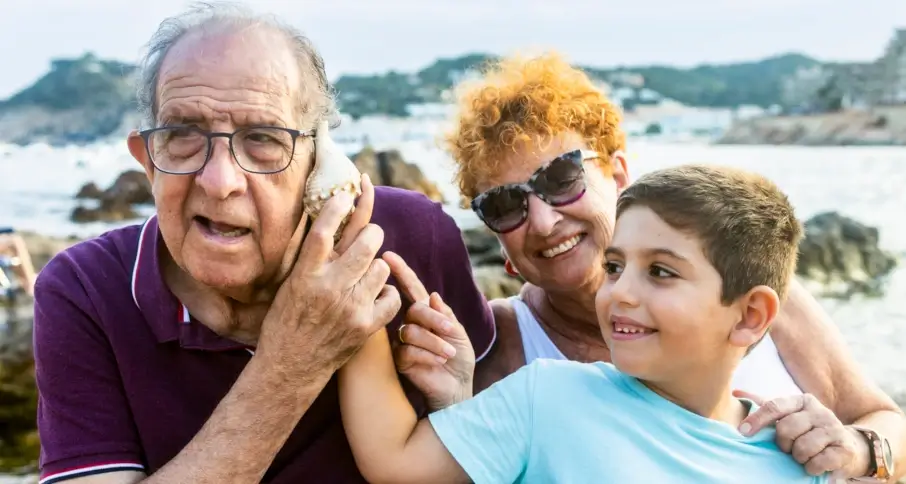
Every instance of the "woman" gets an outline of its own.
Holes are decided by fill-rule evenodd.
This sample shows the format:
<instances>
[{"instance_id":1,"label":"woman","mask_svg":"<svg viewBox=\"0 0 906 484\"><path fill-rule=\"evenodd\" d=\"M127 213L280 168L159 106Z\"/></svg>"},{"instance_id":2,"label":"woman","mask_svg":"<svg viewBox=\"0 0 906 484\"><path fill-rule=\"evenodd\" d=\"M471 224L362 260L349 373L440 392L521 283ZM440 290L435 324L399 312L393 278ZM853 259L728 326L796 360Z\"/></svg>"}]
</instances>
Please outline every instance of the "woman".
<instances>
[{"instance_id":1,"label":"woman","mask_svg":"<svg viewBox=\"0 0 906 484\"><path fill-rule=\"evenodd\" d=\"M529 60L507 59L495 64L483 77L464 87L460 100L461 111L453 131L447 137L447 148L457 165L457 181L463 196L472 199L471 207L500 240L510 275L521 275L527 282L518 296L491 302L498 330L497 343L475 368L474 389L478 392L536 358L557 358L581 361L611 361L597 324L594 306L595 292L605 276L603 251L611 238L616 198L629 181L620 113L584 74L553 54ZM874 459L873 445L891 446L899 469L906 467L906 420L890 398L860 375L839 334L813 298L796 283L771 333L744 361L734 378L735 387L756 399L774 398L739 428L745 434L776 421L780 445L815 474L829 469L853 477L883 475L894 464ZM439 408L471 392L471 350L453 333L441 331L442 307L433 297L428 306L417 303L410 312L408 323L398 333L397 366ZM401 263L390 264L413 300L427 300L427 294ZM450 342L460 354L451 360L436 359ZM431 333L443 334L447 343Z\"/></svg>"}]
</instances>

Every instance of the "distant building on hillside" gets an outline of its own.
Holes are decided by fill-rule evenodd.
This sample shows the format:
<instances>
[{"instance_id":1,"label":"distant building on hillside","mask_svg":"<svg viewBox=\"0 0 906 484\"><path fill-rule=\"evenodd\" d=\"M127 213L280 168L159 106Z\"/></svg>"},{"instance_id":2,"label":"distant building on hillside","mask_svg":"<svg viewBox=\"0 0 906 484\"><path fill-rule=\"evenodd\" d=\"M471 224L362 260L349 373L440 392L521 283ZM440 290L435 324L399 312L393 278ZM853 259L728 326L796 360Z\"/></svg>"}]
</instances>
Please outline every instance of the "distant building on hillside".
<instances>
[{"instance_id":1,"label":"distant building on hillside","mask_svg":"<svg viewBox=\"0 0 906 484\"><path fill-rule=\"evenodd\" d=\"M822 64L811 67L798 69L793 75L783 80L781 88L782 103L791 111L796 112L811 111L815 109L814 103L820 90L826 85L833 75L832 70Z\"/></svg>"},{"instance_id":2,"label":"distant building on hillside","mask_svg":"<svg viewBox=\"0 0 906 484\"><path fill-rule=\"evenodd\" d=\"M882 55L873 62L863 63L830 63L815 67L801 69L784 81L782 88L784 106L788 112L808 113L813 112L824 112L842 109L869 109L876 106L893 105L906 103L906 27L896 30Z\"/></svg>"},{"instance_id":3,"label":"distant building on hillside","mask_svg":"<svg viewBox=\"0 0 906 484\"><path fill-rule=\"evenodd\" d=\"M899 104L906 103L906 29L901 28L897 30L894 37L888 45L882 57L875 62L877 78L880 82L878 96L879 104Z\"/></svg>"}]
</instances>

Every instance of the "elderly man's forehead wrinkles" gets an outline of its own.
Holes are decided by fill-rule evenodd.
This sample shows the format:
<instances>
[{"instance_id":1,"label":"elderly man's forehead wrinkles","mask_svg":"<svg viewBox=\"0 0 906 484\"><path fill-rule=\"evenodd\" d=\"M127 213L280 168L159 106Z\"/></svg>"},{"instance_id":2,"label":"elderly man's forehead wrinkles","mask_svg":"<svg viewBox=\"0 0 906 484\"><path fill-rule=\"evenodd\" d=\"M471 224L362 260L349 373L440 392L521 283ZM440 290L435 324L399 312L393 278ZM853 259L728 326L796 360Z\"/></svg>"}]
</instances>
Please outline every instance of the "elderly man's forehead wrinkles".
<instances>
[{"instance_id":1,"label":"elderly man's forehead wrinkles","mask_svg":"<svg viewBox=\"0 0 906 484\"><path fill-rule=\"evenodd\" d=\"M202 119L211 123L228 121L237 125L264 124L293 127L298 123L295 108L298 104L299 68L286 42L273 42L273 34L261 33L256 36L247 31L238 36L224 33L207 35L195 34L180 41L168 55L162 66L159 82L159 120L168 122L180 118Z\"/></svg>"},{"instance_id":2,"label":"elderly man's forehead wrinkles","mask_svg":"<svg viewBox=\"0 0 906 484\"><path fill-rule=\"evenodd\" d=\"M249 96L247 91L240 96L231 91L208 92L206 89L186 88L181 89L177 86L172 88L173 95L169 96L163 91L161 97L163 101L158 117L159 123L172 124L207 124L217 122L229 122L237 126L256 125L270 125L292 128L295 122L292 115L288 116L284 98L263 96L257 97Z\"/></svg>"}]
</instances>

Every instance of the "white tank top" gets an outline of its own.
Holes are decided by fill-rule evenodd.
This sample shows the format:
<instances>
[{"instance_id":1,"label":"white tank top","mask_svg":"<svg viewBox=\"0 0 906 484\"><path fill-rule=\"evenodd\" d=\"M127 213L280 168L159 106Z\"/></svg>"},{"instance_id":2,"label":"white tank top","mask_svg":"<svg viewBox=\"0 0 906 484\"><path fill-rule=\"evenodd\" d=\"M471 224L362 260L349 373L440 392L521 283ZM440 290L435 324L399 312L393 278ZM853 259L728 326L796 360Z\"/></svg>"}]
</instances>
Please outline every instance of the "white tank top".
<instances>
[{"instance_id":1,"label":"white tank top","mask_svg":"<svg viewBox=\"0 0 906 484\"><path fill-rule=\"evenodd\" d=\"M742 361L735 371L732 383L734 389L744 390L767 399L803 393L800 388L794 381L781 360L777 349L769 333L764 338ZM515 311L523 345L526 364L540 358L566 360L566 356L558 349L542 328L529 308L519 296L508 297Z\"/></svg>"}]
</instances>

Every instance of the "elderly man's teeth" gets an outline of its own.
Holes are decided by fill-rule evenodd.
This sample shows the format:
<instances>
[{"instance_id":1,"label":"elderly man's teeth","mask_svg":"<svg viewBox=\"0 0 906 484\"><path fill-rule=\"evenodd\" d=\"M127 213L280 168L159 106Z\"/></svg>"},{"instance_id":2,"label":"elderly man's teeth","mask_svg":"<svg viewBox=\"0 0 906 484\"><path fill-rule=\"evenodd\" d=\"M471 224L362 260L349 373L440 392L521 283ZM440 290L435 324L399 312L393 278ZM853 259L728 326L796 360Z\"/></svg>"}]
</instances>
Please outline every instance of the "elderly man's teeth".
<instances>
[{"instance_id":1,"label":"elderly man's teeth","mask_svg":"<svg viewBox=\"0 0 906 484\"><path fill-rule=\"evenodd\" d=\"M216 234L220 236L227 237L237 237L243 235L246 231L243 229L236 229L228 231L221 231L214 229L212 231Z\"/></svg>"},{"instance_id":2,"label":"elderly man's teeth","mask_svg":"<svg viewBox=\"0 0 906 484\"><path fill-rule=\"evenodd\" d=\"M248 233L249 229L208 221L207 226L212 233L222 237L238 237Z\"/></svg>"},{"instance_id":3,"label":"elderly man's teeth","mask_svg":"<svg viewBox=\"0 0 906 484\"><path fill-rule=\"evenodd\" d=\"M547 258L551 258L563 253L571 249L576 246L581 239L581 235L577 235L553 248L542 251L542 255Z\"/></svg>"}]
</instances>

